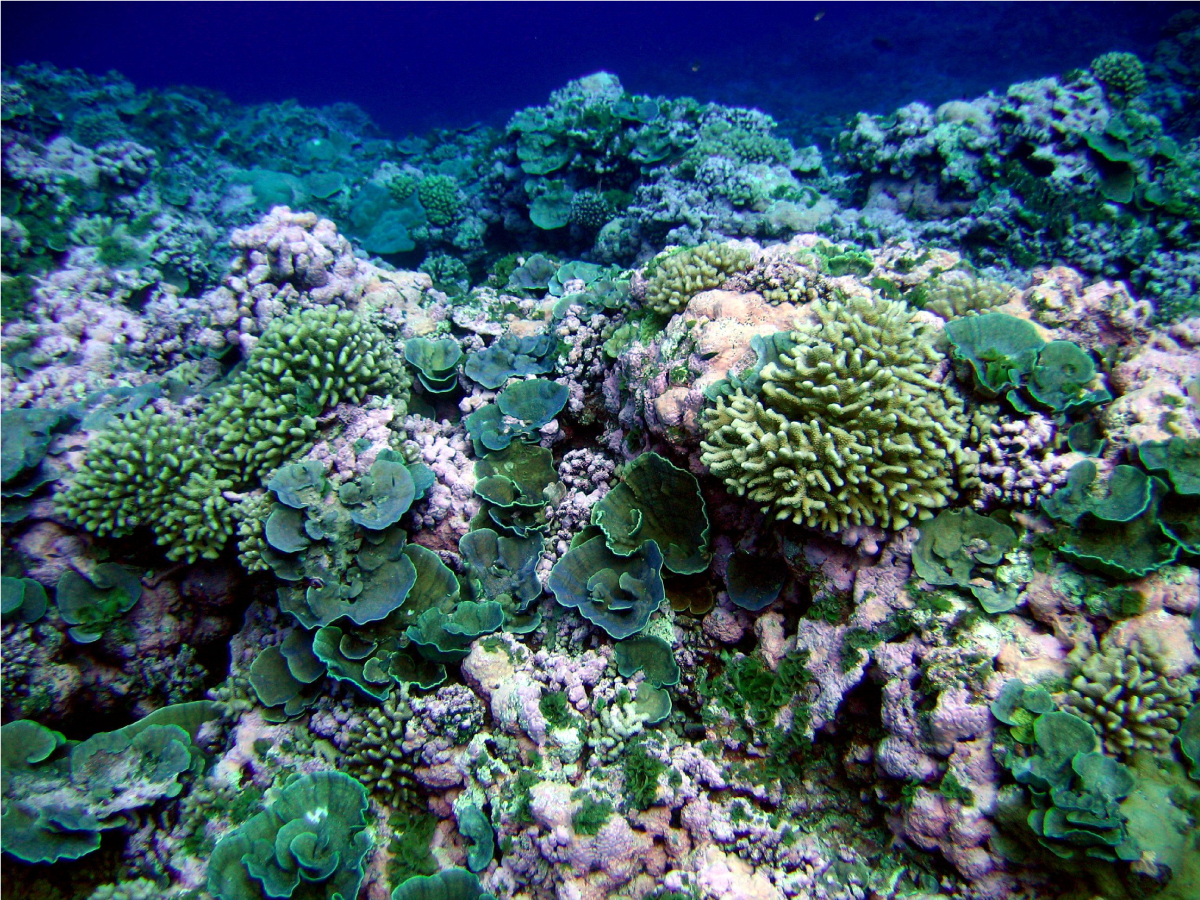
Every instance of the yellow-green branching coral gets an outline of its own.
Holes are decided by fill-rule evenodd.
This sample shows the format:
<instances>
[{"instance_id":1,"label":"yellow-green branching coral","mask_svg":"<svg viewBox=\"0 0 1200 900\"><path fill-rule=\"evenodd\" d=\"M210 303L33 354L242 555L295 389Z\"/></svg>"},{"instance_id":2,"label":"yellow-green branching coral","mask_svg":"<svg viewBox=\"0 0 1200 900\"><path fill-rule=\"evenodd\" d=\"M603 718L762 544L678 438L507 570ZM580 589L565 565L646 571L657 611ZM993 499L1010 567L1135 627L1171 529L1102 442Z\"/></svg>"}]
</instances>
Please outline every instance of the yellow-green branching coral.
<instances>
[{"instance_id":1,"label":"yellow-green branching coral","mask_svg":"<svg viewBox=\"0 0 1200 900\"><path fill-rule=\"evenodd\" d=\"M307 449L317 428L315 417L341 402L359 404L369 395L406 390L410 383L397 356L381 332L361 316L346 310L329 307L298 310L273 323L253 350L242 373L216 395L205 414L205 425L215 436L213 452L219 466L236 474L237 480L251 481L263 477Z\"/></svg>"},{"instance_id":2,"label":"yellow-green branching coral","mask_svg":"<svg viewBox=\"0 0 1200 900\"><path fill-rule=\"evenodd\" d=\"M925 308L948 320L952 318L984 311L1007 302L1012 292L1008 286L996 281L975 277L963 270L953 270L942 274L928 283L928 297Z\"/></svg>"},{"instance_id":3,"label":"yellow-green branching coral","mask_svg":"<svg viewBox=\"0 0 1200 900\"><path fill-rule=\"evenodd\" d=\"M215 558L239 525L224 492L248 488L310 447L317 429L316 416L342 402L360 404L370 394L389 394L404 401L411 382L385 336L364 318L346 310L330 307L298 310L271 323L242 370L215 393L204 410L192 421L145 409L124 417L92 440L79 473L59 499L60 509L77 524L102 536L125 537L141 527L150 527L170 559ZM242 538L252 543L252 526Z\"/></svg>"},{"instance_id":4,"label":"yellow-green branching coral","mask_svg":"<svg viewBox=\"0 0 1200 900\"><path fill-rule=\"evenodd\" d=\"M1097 79L1104 85L1106 89L1122 98L1134 97L1145 90L1147 82L1144 66L1135 54L1124 52L1108 52L1093 60L1091 67Z\"/></svg>"},{"instance_id":5,"label":"yellow-green branching coral","mask_svg":"<svg viewBox=\"0 0 1200 900\"><path fill-rule=\"evenodd\" d=\"M747 251L729 244L710 242L688 250L674 252L657 258L651 265L645 299L647 306L660 314L672 314L681 310L695 294L720 286L731 274L749 269L752 264L751 254Z\"/></svg>"},{"instance_id":6,"label":"yellow-green branching coral","mask_svg":"<svg viewBox=\"0 0 1200 900\"><path fill-rule=\"evenodd\" d=\"M1192 671L1172 675L1163 657L1164 649L1157 641L1133 638L1126 647L1107 640L1101 648L1084 659L1063 700L1063 708L1090 723L1101 738L1106 753L1121 758L1142 749L1165 752L1194 701L1199 681Z\"/></svg>"},{"instance_id":7,"label":"yellow-green branching coral","mask_svg":"<svg viewBox=\"0 0 1200 900\"><path fill-rule=\"evenodd\" d=\"M750 393L739 387L705 412L701 461L737 495L747 497L773 516L831 532L859 524L895 529L929 517L972 481L977 455L964 444L969 428L962 401L951 387L930 377L941 356L934 347L927 326L914 322L912 313L902 302L855 297L846 301L813 304L820 320L789 335L793 346L762 370L760 386Z\"/></svg>"},{"instance_id":8,"label":"yellow-green branching coral","mask_svg":"<svg viewBox=\"0 0 1200 900\"><path fill-rule=\"evenodd\" d=\"M99 535L123 537L144 526L154 527L158 544L167 547L167 558L194 561L199 557L214 558L235 527L221 492L229 483L218 478L202 450L193 425L146 408L125 416L91 441L81 470L58 499L59 508L75 523Z\"/></svg>"}]
</instances>

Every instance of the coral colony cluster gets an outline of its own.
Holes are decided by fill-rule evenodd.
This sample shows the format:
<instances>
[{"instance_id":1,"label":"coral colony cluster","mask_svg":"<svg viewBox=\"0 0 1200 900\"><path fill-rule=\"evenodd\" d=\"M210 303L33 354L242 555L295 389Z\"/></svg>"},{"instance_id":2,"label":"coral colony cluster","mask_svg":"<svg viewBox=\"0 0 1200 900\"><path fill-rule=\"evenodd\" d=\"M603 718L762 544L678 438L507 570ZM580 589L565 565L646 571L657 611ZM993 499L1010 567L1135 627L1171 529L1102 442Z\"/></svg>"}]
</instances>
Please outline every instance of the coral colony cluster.
<instances>
[{"instance_id":1,"label":"coral colony cluster","mask_svg":"<svg viewBox=\"0 0 1200 900\"><path fill-rule=\"evenodd\" d=\"M1114 52L1079 70L967 101L856 116L830 149L796 148L762 112L630 93L604 72L571 83L506 125L386 140L356 107L238 106L205 90L138 91L121 79L25 65L3 75L3 610L2 845L7 893L51 900L474 900L781 900L785 898L1200 898L1200 17L1181 13L1152 61Z\"/></svg>"}]
</instances>

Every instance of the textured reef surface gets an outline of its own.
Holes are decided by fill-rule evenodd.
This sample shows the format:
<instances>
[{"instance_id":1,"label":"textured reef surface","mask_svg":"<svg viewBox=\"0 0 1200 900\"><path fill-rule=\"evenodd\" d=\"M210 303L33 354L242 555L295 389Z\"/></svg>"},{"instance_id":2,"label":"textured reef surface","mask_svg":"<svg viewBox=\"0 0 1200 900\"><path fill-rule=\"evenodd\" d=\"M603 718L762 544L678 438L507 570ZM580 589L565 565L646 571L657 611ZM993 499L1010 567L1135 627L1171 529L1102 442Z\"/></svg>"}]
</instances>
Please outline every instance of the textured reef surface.
<instances>
[{"instance_id":1,"label":"textured reef surface","mask_svg":"<svg viewBox=\"0 0 1200 900\"><path fill-rule=\"evenodd\" d=\"M1180 13L1152 58L1106 53L1089 66L968 100L856 116L828 147L795 147L761 111L629 93L607 72L571 82L500 129L477 127L391 140L353 106L236 105L208 90L139 91L121 78L28 65L3 72L2 584L3 656L0 798L5 892L45 900L473 900L781 900L785 898L1200 898L1200 15Z\"/></svg>"}]
</instances>

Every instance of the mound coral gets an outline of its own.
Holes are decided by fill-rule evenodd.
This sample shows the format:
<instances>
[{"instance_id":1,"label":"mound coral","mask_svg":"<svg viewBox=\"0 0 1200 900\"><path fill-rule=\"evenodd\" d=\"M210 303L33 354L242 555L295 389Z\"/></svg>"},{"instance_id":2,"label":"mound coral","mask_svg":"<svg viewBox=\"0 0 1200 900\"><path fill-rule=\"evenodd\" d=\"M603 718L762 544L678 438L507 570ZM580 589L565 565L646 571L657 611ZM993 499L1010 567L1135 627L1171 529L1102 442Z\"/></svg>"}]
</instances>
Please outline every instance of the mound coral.
<instances>
[{"instance_id":1,"label":"mound coral","mask_svg":"<svg viewBox=\"0 0 1200 900\"><path fill-rule=\"evenodd\" d=\"M968 428L961 399L950 387L930 377L941 357L927 331L901 302L855 298L846 301L813 304L821 322L804 326L787 337L792 346L763 368L760 385L750 393L741 387L717 398L716 406L705 411L701 460L737 495L746 496L773 516L832 532L860 524L900 529L912 521L928 518L969 483L978 458L964 443Z\"/></svg>"}]
</instances>

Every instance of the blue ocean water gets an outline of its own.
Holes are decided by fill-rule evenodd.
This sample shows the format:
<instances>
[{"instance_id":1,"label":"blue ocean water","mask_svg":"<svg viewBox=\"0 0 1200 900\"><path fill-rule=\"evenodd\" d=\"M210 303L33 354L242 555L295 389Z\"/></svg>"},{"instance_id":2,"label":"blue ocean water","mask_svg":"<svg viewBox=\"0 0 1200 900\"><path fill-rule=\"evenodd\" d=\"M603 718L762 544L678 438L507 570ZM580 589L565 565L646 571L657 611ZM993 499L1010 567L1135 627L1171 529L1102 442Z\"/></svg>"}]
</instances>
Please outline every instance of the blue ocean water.
<instances>
[{"instance_id":1,"label":"blue ocean water","mask_svg":"<svg viewBox=\"0 0 1200 900\"><path fill-rule=\"evenodd\" d=\"M45 3L6 3L0 37L0 851L5 900L1200 900L1200 10L1185 3Z\"/></svg>"},{"instance_id":2,"label":"blue ocean water","mask_svg":"<svg viewBox=\"0 0 1200 900\"><path fill-rule=\"evenodd\" d=\"M438 127L463 127L477 121L500 126L515 109L537 104L565 82L599 70L615 73L630 92L680 96L764 110L797 135L827 132L860 110L881 113L915 100L938 104L1086 65L1099 54L1114 50L1148 53L1164 25L1186 3L674 3L670 4L420 3L38 3L15 3L6 12L0 47L4 63L47 62L99 74L116 69L142 89L186 85L216 89L242 104L294 99L311 106L353 101L394 137Z\"/></svg>"}]
</instances>

